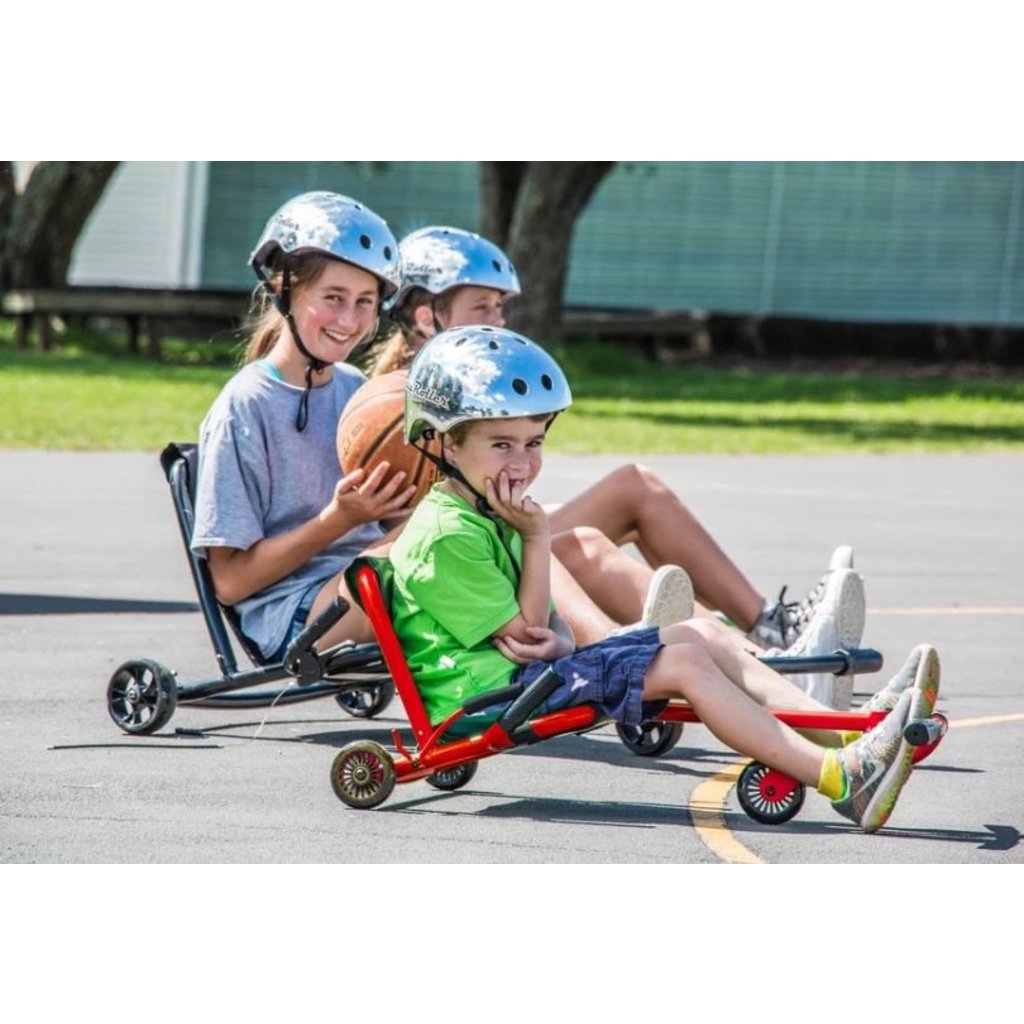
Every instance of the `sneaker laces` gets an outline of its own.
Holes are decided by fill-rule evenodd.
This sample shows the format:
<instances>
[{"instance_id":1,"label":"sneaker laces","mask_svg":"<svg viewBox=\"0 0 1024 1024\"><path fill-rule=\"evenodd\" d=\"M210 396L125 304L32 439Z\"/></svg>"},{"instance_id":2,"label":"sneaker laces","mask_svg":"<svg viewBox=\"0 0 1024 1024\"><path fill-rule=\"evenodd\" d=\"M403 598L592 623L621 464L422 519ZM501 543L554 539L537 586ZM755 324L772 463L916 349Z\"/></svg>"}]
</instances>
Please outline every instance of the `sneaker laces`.
<instances>
[{"instance_id":1,"label":"sneaker laces","mask_svg":"<svg viewBox=\"0 0 1024 1024\"><path fill-rule=\"evenodd\" d=\"M782 586L777 601L777 605L783 618L783 628L793 633L788 639L790 644L796 640L804 631L814 615L825 594L832 570L823 575L803 600L799 602L785 602L784 597L788 586Z\"/></svg>"},{"instance_id":2,"label":"sneaker laces","mask_svg":"<svg viewBox=\"0 0 1024 1024\"><path fill-rule=\"evenodd\" d=\"M782 639L782 647L787 648L797 640L806 627L813 613L813 607L808 600L804 602L786 602L785 597L788 585L784 585L781 589L772 608L768 613L767 618L777 626Z\"/></svg>"},{"instance_id":3,"label":"sneaker laces","mask_svg":"<svg viewBox=\"0 0 1024 1024\"><path fill-rule=\"evenodd\" d=\"M825 593L830 573L826 573L818 582L803 601L784 601L788 585L783 585L774 604L766 606L750 634L756 634L764 639L771 635L770 653L778 651L780 654L793 645L805 631Z\"/></svg>"}]
</instances>

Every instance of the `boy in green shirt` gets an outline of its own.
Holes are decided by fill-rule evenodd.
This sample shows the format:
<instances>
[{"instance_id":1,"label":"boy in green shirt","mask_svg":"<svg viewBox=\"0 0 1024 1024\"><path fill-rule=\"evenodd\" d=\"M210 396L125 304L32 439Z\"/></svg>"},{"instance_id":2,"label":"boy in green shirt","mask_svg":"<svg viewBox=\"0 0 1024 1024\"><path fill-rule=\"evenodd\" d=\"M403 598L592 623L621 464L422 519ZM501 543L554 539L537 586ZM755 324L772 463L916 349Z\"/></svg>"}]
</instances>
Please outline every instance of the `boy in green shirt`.
<instances>
[{"instance_id":1,"label":"boy in green shirt","mask_svg":"<svg viewBox=\"0 0 1024 1024\"><path fill-rule=\"evenodd\" d=\"M836 810L872 833L885 823L912 768L912 749L902 735L908 720L930 717L938 685L938 657L933 648L921 645L882 692L894 707L879 726L840 749L823 749L778 720L752 697L775 672L733 643L726 628L709 618L626 632L579 649L550 597L551 532L545 511L527 492L541 470L543 438L555 415L571 403L570 389L558 365L534 342L502 327L467 327L443 331L422 348L409 371L406 400L406 438L414 445L432 430L442 437L441 467L447 478L419 504L391 551L394 579L391 617L432 723L437 725L470 697L517 682L529 683L550 665L561 682L537 713L589 702L617 721L634 726L656 715L667 699L685 698L716 737L733 749L788 774L830 798Z\"/></svg>"}]
</instances>

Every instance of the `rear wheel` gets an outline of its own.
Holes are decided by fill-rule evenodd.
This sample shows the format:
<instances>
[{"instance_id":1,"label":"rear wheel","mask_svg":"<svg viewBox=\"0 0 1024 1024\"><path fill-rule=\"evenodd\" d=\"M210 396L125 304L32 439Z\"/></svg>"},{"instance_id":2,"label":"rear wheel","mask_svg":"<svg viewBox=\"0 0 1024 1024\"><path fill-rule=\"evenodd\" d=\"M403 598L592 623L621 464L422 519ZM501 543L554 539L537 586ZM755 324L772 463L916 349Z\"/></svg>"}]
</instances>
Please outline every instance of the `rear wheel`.
<instances>
[{"instance_id":1,"label":"rear wheel","mask_svg":"<svg viewBox=\"0 0 1024 1024\"><path fill-rule=\"evenodd\" d=\"M616 729L621 740L627 747L639 756L655 757L665 753L676 745L683 733L683 723L652 721L643 723L639 726L632 726L617 724Z\"/></svg>"},{"instance_id":2,"label":"rear wheel","mask_svg":"<svg viewBox=\"0 0 1024 1024\"><path fill-rule=\"evenodd\" d=\"M456 790L468 784L475 775L478 767L478 762L473 761L436 772L426 778L427 783L439 790L450 791Z\"/></svg>"},{"instance_id":3,"label":"rear wheel","mask_svg":"<svg viewBox=\"0 0 1024 1024\"><path fill-rule=\"evenodd\" d=\"M395 684L389 680L378 684L341 691L335 695L335 699L341 708L354 717L361 718L372 718L384 711L395 695Z\"/></svg>"}]
</instances>

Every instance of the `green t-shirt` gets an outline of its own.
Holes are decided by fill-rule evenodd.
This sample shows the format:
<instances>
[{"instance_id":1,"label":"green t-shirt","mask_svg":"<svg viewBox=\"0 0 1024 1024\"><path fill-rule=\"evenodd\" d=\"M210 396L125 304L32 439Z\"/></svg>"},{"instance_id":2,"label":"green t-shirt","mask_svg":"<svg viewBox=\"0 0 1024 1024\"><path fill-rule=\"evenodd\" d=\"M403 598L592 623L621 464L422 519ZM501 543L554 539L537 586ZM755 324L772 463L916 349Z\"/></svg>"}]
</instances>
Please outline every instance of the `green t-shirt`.
<instances>
[{"instance_id":1,"label":"green t-shirt","mask_svg":"<svg viewBox=\"0 0 1024 1024\"><path fill-rule=\"evenodd\" d=\"M394 580L391 607L393 624L433 725L437 724L472 696L507 685L518 666L494 648L490 634L519 613L517 592L522 554L522 538L508 523L482 516L464 500L435 486L417 507L390 551Z\"/></svg>"}]
</instances>

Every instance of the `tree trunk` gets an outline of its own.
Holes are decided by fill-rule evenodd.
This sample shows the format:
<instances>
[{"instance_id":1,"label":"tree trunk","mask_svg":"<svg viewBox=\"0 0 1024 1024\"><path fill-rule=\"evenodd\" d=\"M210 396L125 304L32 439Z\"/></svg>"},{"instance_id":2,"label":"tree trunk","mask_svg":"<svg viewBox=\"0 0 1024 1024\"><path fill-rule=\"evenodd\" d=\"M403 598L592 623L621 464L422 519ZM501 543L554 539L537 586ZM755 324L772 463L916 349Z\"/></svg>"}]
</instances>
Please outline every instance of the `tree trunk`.
<instances>
[{"instance_id":1,"label":"tree trunk","mask_svg":"<svg viewBox=\"0 0 1024 1024\"><path fill-rule=\"evenodd\" d=\"M504 248L518 271L523 292L510 308L509 325L542 342L553 340L560 334L563 295L568 272L568 263L576 221L600 183L614 166L614 162L483 162L481 166L483 209L482 225L484 235Z\"/></svg>"},{"instance_id":2,"label":"tree trunk","mask_svg":"<svg viewBox=\"0 0 1024 1024\"><path fill-rule=\"evenodd\" d=\"M21 193L14 188L13 169L9 161L0 165L0 289L61 287L65 285L72 253L82 229L119 162L40 162L34 166Z\"/></svg>"},{"instance_id":3,"label":"tree trunk","mask_svg":"<svg viewBox=\"0 0 1024 1024\"><path fill-rule=\"evenodd\" d=\"M527 165L523 162L481 162L482 207L482 219L481 234L504 250L508 243L508 236L514 213L519 186Z\"/></svg>"}]
</instances>

